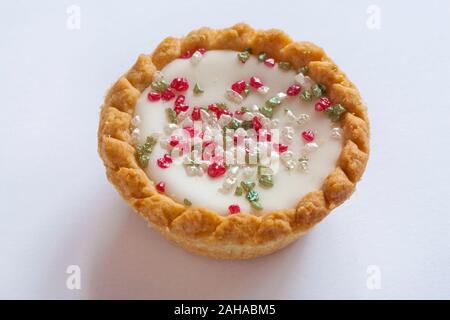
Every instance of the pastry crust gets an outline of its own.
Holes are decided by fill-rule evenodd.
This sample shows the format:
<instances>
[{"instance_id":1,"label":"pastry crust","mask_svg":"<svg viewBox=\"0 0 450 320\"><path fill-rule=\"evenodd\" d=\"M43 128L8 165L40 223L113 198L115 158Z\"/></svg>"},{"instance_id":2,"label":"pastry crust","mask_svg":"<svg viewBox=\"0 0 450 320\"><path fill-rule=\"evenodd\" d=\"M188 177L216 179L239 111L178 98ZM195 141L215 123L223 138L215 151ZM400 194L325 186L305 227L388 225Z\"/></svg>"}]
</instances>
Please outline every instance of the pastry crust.
<instances>
[{"instance_id":1,"label":"pastry crust","mask_svg":"<svg viewBox=\"0 0 450 320\"><path fill-rule=\"evenodd\" d=\"M153 226L167 238L191 252L219 259L246 259L269 254L290 244L324 218L331 210L344 202L354 191L356 182L361 178L367 164L369 151L369 125L366 108L357 89L320 47L308 42L294 42L281 30L255 30L245 24L238 24L233 27L219 30L203 28L191 32L183 38L170 37L163 40L151 55L141 55L132 68L109 89L102 107L98 136L98 151L105 165L108 178L125 200ZM187 50L193 51L198 48L241 50L251 48L256 52L264 51L277 60L290 62L294 68L309 66L309 75L314 81L326 84L332 103L342 103L348 111L341 121L343 132L343 147L334 171L327 176L320 190L309 193L300 200L296 207L267 213L260 217L246 213L224 216L205 208L187 207L156 191L153 183L139 166L135 158L130 136L131 119L136 102L142 91L150 85L155 73Z\"/></svg>"}]
</instances>

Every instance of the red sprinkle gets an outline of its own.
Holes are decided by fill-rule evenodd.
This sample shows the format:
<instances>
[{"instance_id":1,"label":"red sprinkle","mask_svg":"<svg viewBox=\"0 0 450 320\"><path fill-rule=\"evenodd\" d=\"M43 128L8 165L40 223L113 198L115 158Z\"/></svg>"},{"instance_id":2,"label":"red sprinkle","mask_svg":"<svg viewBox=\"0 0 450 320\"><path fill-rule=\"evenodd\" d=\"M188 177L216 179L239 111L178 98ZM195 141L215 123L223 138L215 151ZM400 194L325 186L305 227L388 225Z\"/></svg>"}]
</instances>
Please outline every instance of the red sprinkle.
<instances>
[{"instance_id":1,"label":"red sprinkle","mask_svg":"<svg viewBox=\"0 0 450 320\"><path fill-rule=\"evenodd\" d=\"M197 51L201 53L203 55L206 51L206 49L204 48L200 48L195 51Z\"/></svg>"},{"instance_id":2,"label":"red sprinkle","mask_svg":"<svg viewBox=\"0 0 450 320\"><path fill-rule=\"evenodd\" d=\"M190 106L182 104L179 104L174 107L174 111L178 114L181 112L184 112L188 110Z\"/></svg>"},{"instance_id":3,"label":"red sprinkle","mask_svg":"<svg viewBox=\"0 0 450 320\"><path fill-rule=\"evenodd\" d=\"M303 139L308 142L312 142L314 140L315 136L314 132L311 130L305 130L307 131L303 131L302 134Z\"/></svg>"},{"instance_id":4,"label":"red sprinkle","mask_svg":"<svg viewBox=\"0 0 450 320\"><path fill-rule=\"evenodd\" d=\"M166 162L164 158L158 158L157 160L157 164L160 168L164 169L169 168L170 164L171 163Z\"/></svg>"},{"instance_id":5,"label":"red sprinkle","mask_svg":"<svg viewBox=\"0 0 450 320\"><path fill-rule=\"evenodd\" d=\"M258 141L269 142L271 142L272 138L272 136L271 132L265 131L263 136L259 131L257 135Z\"/></svg>"},{"instance_id":6,"label":"red sprinkle","mask_svg":"<svg viewBox=\"0 0 450 320\"><path fill-rule=\"evenodd\" d=\"M175 96L175 95L172 90L170 90L169 88L165 90L162 94L162 96L161 96L164 101L168 101L174 98Z\"/></svg>"},{"instance_id":7,"label":"red sprinkle","mask_svg":"<svg viewBox=\"0 0 450 320\"><path fill-rule=\"evenodd\" d=\"M188 50L180 56L182 57L180 58L187 59L192 57L192 54L190 50Z\"/></svg>"},{"instance_id":8,"label":"red sprinkle","mask_svg":"<svg viewBox=\"0 0 450 320\"><path fill-rule=\"evenodd\" d=\"M233 204L229 206L228 209L231 215L232 214L236 214L240 212L241 211L240 206L236 204Z\"/></svg>"},{"instance_id":9,"label":"red sprinkle","mask_svg":"<svg viewBox=\"0 0 450 320\"><path fill-rule=\"evenodd\" d=\"M155 185L157 186L155 186L158 192L163 193L165 192L165 183L162 181L159 182Z\"/></svg>"},{"instance_id":10,"label":"red sprinkle","mask_svg":"<svg viewBox=\"0 0 450 320\"><path fill-rule=\"evenodd\" d=\"M275 60L272 58L266 58L268 59L264 60L264 64L269 67L274 67L275 65Z\"/></svg>"},{"instance_id":11,"label":"red sprinkle","mask_svg":"<svg viewBox=\"0 0 450 320\"><path fill-rule=\"evenodd\" d=\"M170 163L169 164L173 162L172 158L169 154L165 154L163 157L163 159L166 163Z\"/></svg>"},{"instance_id":12,"label":"red sprinkle","mask_svg":"<svg viewBox=\"0 0 450 320\"><path fill-rule=\"evenodd\" d=\"M276 152L281 153L282 153L288 150L288 146L284 144L278 143L279 144L275 143L274 142L273 146Z\"/></svg>"},{"instance_id":13,"label":"red sprinkle","mask_svg":"<svg viewBox=\"0 0 450 320\"><path fill-rule=\"evenodd\" d=\"M262 127L262 125L261 121L259 117L255 116L252 120L253 128L255 131L259 131Z\"/></svg>"},{"instance_id":14,"label":"red sprinkle","mask_svg":"<svg viewBox=\"0 0 450 320\"><path fill-rule=\"evenodd\" d=\"M188 131L189 134L191 138L193 138L195 134L195 130L193 126L186 126L185 125L184 130Z\"/></svg>"},{"instance_id":15,"label":"red sprinkle","mask_svg":"<svg viewBox=\"0 0 450 320\"><path fill-rule=\"evenodd\" d=\"M159 101L161 98L161 94L157 92L149 92L147 96L149 101L156 102L154 101Z\"/></svg>"},{"instance_id":16,"label":"red sprinkle","mask_svg":"<svg viewBox=\"0 0 450 320\"><path fill-rule=\"evenodd\" d=\"M250 86L256 89L257 89L263 86L263 82L258 78L253 76L250 79Z\"/></svg>"},{"instance_id":17,"label":"red sprinkle","mask_svg":"<svg viewBox=\"0 0 450 320\"><path fill-rule=\"evenodd\" d=\"M177 91L185 91L190 87L186 78L176 78L171 82L170 86Z\"/></svg>"},{"instance_id":18,"label":"red sprinkle","mask_svg":"<svg viewBox=\"0 0 450 320\"><path fill-rule=\"evenodd\" d=\"M331 106L331 101L326 97L322 97L315 105L315 110L320 112L326 109Z\"/></svg>"},{"instance_id":19,"label":"red sprinkle","mask_svg":"<svg viewBox=\"0 0 450 320\"><path fill-rule=\"evenodd\" d=\"M180 142L178 138L176 137L171 137L170 142L169 140L169 145L173 147L177 146L179 143Z\"/></svg>"},{"instance_id":20,"label":"red sprinkle","mask_svg":"<svg viewBox=\"0 0 450 320\"><path fill-rule=\"evenodd\" d=\"M201 115L200 108L197 106L195 106L195 108L194 106L191 114L191 118L193 121L197 121L201 119Z\"/></svg>"},{"instance_id":21,"label":"red sprinkle","mask_svg":"<svg viewBox=\"0 0 450 320\"><path fill-rule=\"evenodd\" d=\"M226 167L221 164L214 162L208 166L207 172L210 177L215 178L221 176L226 172Z\"/></svg>"},{"instance_id":22,"label":"red sprinkle","mask_svg":"<svg viewBox=\"0 0 450 320\"><path fill-rule=\"evenodd\" d=\"M181 104L183 104L185 101L185 96L183 95L178 95L176 99L175 100L174 104L175 106Z\"/></svg>"},{"instance_id":23,"label":"red sprinkle","mask_svg":"<svg viewBox=\"0 0 450 320\"><path fill-rule=\"evenodd\" d=\"M295 85L292 85L288 88L286 92L288 96L295 96L299 94L301 90L301 87L299 85L293 84Z\"/></svg>"},{"instance_id":24,"label":"red sprinkle","mask_svg":"<svg viewBox=\"0 0 450 320\"><path fill-rule=\"evenodd\" d=\"M244 91L246 87L246 83L243 79L232 84L231 89L236 92L240 94L242 94Z\"/></svg>"}]
</instances>

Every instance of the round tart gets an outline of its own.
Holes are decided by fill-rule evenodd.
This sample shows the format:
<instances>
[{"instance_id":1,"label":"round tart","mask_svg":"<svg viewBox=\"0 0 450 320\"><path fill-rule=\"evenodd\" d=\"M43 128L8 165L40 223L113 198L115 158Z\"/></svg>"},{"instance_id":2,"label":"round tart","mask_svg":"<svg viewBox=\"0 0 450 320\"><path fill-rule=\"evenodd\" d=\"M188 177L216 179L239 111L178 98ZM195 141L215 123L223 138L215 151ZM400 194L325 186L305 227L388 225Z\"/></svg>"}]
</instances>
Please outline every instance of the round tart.
<instances>
[{"instance_id":1,"label":"round tart","mask_svg":"<svg viewBox=\"0 0 450 320\"><path fill-rule=\"evenodd\" d=\"M366 166L369 149L369 125L364 104L357 89L320 48L308 42L294 42L280 30L255 30L243 23L220 31L204 28L192 32L183 38L166 38L151 55L141 55L133 67L111 87L102 108L98 137L100 155L104 162L109 179L128 203L168 239L195 253L223 259L240 259L266 255L284 247L306 232L351 195Z\"/></svg>"}]
</instances>

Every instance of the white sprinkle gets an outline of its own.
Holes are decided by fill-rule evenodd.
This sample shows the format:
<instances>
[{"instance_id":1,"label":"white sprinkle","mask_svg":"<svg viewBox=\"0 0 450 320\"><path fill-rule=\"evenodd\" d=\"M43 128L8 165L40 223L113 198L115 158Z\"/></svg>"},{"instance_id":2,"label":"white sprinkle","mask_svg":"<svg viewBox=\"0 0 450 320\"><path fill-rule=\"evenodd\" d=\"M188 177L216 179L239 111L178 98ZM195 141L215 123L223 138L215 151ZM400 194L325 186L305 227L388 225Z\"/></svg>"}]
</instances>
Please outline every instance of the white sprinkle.
<instances>
[{"instance_id":1,"label":"white sprinkle","mask_svg":"<svg viewBox=\"0 0 450 320\"><path fill-rule=\"evenodd\" d=\"M136 127L137 126L141 123L141 119L140 119L139 115L136 115L136 116L132 118L131 122L132 126Z\"/></svg>"},{"instance_id":2,"label":"white sprinkle","mask_svg":"<svg viewBox=\"0 0 450 320\"><path fill-rule=\"evenodd\" d=\"M157 71L154 73L154 77L153 80L156 81L160 81L164 79L164 76L162 72L161 71Z\"/></svg>"},{"instance_id":3,"label":"white sprinkle","mask_svg":"<svg viewBox=\"0 0 450 320\"><path fill-rule=\"evenodd\" d=\"M227 89L225 95L226 98L232 102L237 103L241 103L243 101L243 97L238 93L231 89Z\"/></svg>"},{"instance_id":4,"label":"white sprinkle","mask_svg":"<svg viewBox=\"0 0 450 320\"><path fill-rule=\"evenodd\" d=\"M332 138L336 139L340 139L342 136L342 129L338 127L334 127L336 128L332 128L330 134Z\"/></svg>"},{"instance_id":5,"label":"white sprinkle","mask_svg":"<svg viewBox=\"0 0 450 320\"><path fill-rule=\"evenodd\" d=\"M220 118L219 117L218 124L222 127L223 127L229 124L232 118L230 115L223 114Z\"/></svg>"},{"instance_id":6,"label":"white sprinkle","mask_svg":"<svg viewBox=\"0 0 450 320\"><path fill-rule=\"evenodd\" d=\"M164 130L167 135L170 135L171 133L177 129L178 129L178 125L173 123L169 123L164 126Z\"/></svg>"},{"instance_id":7,"label":"white sprinkle","mask_svg":"<svg viewBox=\"0 0 450 320\"><path fill-rule=\"evenodd\" d=\"M257 91L258 93L262 95L266 95L269 92L270 88L266 86L262 86L258 88Z\"/></svg>"},{"instance_id":8,"label":"white sprinkle","mask_svg":"<svg viewBox=\"0 0 450 320\"><path fill-rule=\"evenodd\" d=\"M290 144L292 141L294 137L294 129L291 127L284 127L281 132L281 135L284 141L288 144Z\"/></svg>"},{"instance_id":9,"label":"white sprinkle","mask_svg":"<svg viewBox=\"0 0 450 320\"><path fill-rule=\"evenodd\" d=\"M140 135L140 131L139 128L135 128L134 130L133 128L131 135L132 141L133 143L137 143L139 139Z\"/></svg>"},{"instance_id":10,"label":"white sprinkle","mask_svg":"<svg viewBox=\"0 0 450 320\"><path fill-rule=\"evenodd\" d=\"M203 56L198 50L191 56L190 60L193 65L197 65L203 57Z\"/></svg>"},{"instance_id":11,"label":"white sprinkle","mask_svg":"<svg viewBox=\"0 0 450 320\"><path fill-rule=\"evenodd\" d=\"M297 118L296 123L298 124L296 125L302 126L306 124L310 120L310 116L307 114L300 114Z\"/></svg>"},{"instance_id":12,"label":"white sprinkle","mask_svg":"<svg viewBox=\"0 0 450 320\"><path fill-rule=\"evenodd\" d=\"M306 144L305 144L303 148L303 151L307 154L311 153L317 150L319 147L315 142L311 142Z\"/></svg>"},{"instance_id":13,"label":"white sprinkle","mask_svg":"<svg viewBox=\"0 0 450 320\"><path fill-rule=\"evenodd\" d=\"M313 84L313 82L311 78L307 76L305 76L301 73L300 73L296 75L294 79L298 83L305 89L310 89L310 88Z\"/></svg>"},{"instance_id":14,"label":"white sprinkle","mask_svg":"<svg viewBox=\"0 0 450 320\"><path fill-rule=\"evenodd\" d=\"M287 94L283 92L280 92L276 94L276 97L281 101L285 100L287 98Z\"/></svg>"}]
</instances>

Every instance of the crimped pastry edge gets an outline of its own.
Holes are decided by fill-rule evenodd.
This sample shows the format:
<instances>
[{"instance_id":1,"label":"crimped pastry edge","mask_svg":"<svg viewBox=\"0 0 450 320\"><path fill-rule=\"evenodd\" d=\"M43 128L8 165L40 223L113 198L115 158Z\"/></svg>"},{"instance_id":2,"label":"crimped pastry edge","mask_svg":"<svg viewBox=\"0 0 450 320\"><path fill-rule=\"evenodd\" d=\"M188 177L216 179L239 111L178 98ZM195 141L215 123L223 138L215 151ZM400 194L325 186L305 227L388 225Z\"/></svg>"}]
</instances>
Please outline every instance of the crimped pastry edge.
<instances>
[{"instance_id":1,"label":"crimped pastry edge","mask_svg":"<svg viewBox=\"0 0 450 320\"><path fill-rule=\"evenodd\" d=\"M256 30L241 22L229 28L218 30L203 28L193 31L183 38L168 37L161 42L151 55L140 55L133 67L110 88L106 96L101 110L98 134L98 151L105 165L108 178L128 204L168 239L191 252L219 259L244 259L270 254L288 245L324 218L333 209L350 197L367 164L369 153L369 124L366 107L357 89L321 48L309 42L294 42L282 31L274 29ZM294 68L309 66L309 75L314 81L326 84L329 98L335 103L343 103L348 111L340 122L343 132L343 146L335 168L325 179L320 190L308 193L300 200L295 208L273 211L260 216L245 213L223 216L206 208L187 207L156 191L153 183L138 165L134 155L134 148L130 141L130 129L133 110L142 91L149 86L155 73L187 50L202 48L209 50L222 49L241 51L250 46L255 52L264 51L276 60L290 62Z\"/></svg>"}]
</instances>

